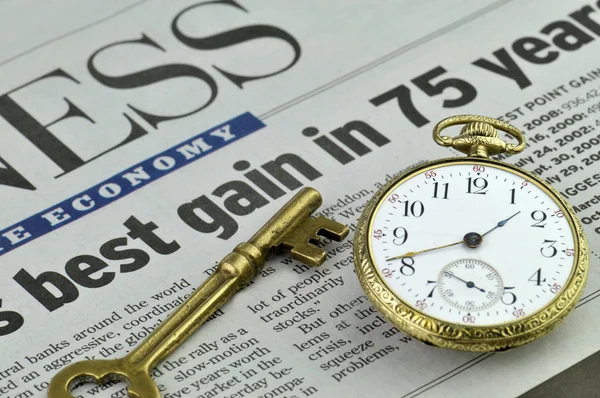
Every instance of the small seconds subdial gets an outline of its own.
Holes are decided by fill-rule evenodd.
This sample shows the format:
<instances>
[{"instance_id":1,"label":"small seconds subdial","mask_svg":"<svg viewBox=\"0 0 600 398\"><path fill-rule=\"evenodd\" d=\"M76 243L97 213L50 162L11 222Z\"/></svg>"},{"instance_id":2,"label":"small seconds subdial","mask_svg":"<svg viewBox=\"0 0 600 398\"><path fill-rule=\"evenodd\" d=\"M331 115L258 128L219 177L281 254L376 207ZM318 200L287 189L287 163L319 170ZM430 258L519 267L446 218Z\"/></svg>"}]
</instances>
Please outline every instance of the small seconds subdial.
<instances>
[{"instance_id":1,"label":"small seconds subdial","mask_svg":"<svg viewBox=\"0 0 600 398\"><path fill-rule=\"evenodd\" d=\"M496 270L488 264L482 261L471 259L462 259L453 262L445 266L439 274L437 282L437 288L444 300L459 310L470 312L477 312L483 310L492 306L498 302L504 293L504 288L502 279Z\"/></svg>"}]
</instances>

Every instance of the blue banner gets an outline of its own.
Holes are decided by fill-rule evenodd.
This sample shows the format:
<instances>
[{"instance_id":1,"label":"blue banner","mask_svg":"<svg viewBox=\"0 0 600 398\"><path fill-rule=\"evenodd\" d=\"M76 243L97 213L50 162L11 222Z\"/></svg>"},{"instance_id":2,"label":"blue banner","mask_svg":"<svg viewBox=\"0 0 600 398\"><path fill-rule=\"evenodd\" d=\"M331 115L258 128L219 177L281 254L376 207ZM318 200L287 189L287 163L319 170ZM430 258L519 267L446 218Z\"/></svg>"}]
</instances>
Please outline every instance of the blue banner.
<instances>
[{"instance_id":1,"label":"blue banner","mask_svg":"<svg viewBox=\"0 0 600 398\"><path fill-rule=\"evenodd\" d=\"M26 219L0 231L0 256L31 241L85 216L139 189L164 176L264 127L264 123L250 113L245 113L220 125L216 126L135 165L78 194L73 196Z\"/></svg>"}]
</instances>

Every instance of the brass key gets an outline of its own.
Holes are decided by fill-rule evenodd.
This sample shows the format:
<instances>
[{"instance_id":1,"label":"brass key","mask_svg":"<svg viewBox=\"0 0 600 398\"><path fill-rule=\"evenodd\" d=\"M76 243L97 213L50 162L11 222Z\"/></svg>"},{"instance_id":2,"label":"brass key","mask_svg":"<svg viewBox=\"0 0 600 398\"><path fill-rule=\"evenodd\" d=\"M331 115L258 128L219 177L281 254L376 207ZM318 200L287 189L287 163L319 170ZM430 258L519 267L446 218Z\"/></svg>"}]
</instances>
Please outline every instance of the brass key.
<instances>
[{"instance_id":1,"label":"brass key","mask_svg":"<svg viewBox=\"0 0 600 398\"><path fill-rule=\"evenodd\" d=\"M219 263L216 271L150 335L132 351L123 358L103 360L87 360L69 365L54 376L49 385L48 398L72 398L70 392L78 386L88 382L103 383L114 380L128 382L128 396L134 398L160 398L160 393L150 374L153 368L188 338L198 327L239 290L248 284L261 270L269 253L290 250L292 257L310 266L319 266L325 261L326 254L314 244L320 240L318 235L338 241L343 240L350 232L346 226L321 216L313 219L309 216L322 204L321 194L313 188L304 188L287 203L247 242L241 243Z\"/></svg>"}]
</instances>

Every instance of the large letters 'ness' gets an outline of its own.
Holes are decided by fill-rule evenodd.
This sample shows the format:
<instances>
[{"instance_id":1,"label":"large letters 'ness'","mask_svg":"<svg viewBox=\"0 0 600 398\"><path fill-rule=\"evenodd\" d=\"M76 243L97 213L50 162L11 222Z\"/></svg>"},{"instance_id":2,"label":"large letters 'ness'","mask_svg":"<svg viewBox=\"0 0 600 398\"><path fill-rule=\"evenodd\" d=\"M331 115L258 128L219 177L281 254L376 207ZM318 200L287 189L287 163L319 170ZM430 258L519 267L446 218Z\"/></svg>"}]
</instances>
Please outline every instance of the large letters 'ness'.
<instances>
[{"instance_id":1,"label":"large letters 'ness'","mask_svg":"<svg viewBox=\"0 0 600 398\"><path fill-rule=\"evenodd\" d=\"M56 103L63 103L67 110L50 121L40 121L41 117L27 110L27 105L18 102L19 92L44 83L51 79L65 85L65 91L73 90L73 85L80 85L82 90L87 90L77 77L62 68L55 69L0 96L0 116L56 165L61 171L55 178L60 177L81 167L109 152L115 150L144 136L152 129L157 129L161 123L190 116L210 106L218 95L218 83L212 75L197 66L184 63L169 63L118 76L112 76L102 72L97 59L114 51L122 51L122 47L141 46L147 51L168 52L158 42L143 32L139 37L110 43L94 51L87 59L87 70L96 82L111 89L130 90L181 77L193 78L208 89L209 96L200 99L193 109L174 115L163 115L147 110L133 103L127 103L127 109L122 113L129 130L124 132L120 141L91 155L83 156L77 153L72 143L69 147L57 137L62 124L75 118L91 126L99 122L90 115L90 109L83 109L67 97L64 93L58 92L48 107L56 108ZM298 41L287 32L275 26L258 24L244 26L203 37L193 37L184 31L182 19L206 18L206 13L229 11L236 13L249 13L246 9L233 0L220 0L197 3L182 10L172 19L171 32L177 40L189 49L205 51L218 50L254 40L269 38L285 42L294 52L284 64L279 60L271 67L272 60L266 59L268 72L253 76L244 70L244 61L237 62L235 70L213 65L214 70L229 82L242 89L250 82L275 76L291 68L300 58L301 50ZM0 185L29 190L37 189L30 181L0 156ZM33 152L31 157L40 155Z\"/></svg>"}]
</instances>

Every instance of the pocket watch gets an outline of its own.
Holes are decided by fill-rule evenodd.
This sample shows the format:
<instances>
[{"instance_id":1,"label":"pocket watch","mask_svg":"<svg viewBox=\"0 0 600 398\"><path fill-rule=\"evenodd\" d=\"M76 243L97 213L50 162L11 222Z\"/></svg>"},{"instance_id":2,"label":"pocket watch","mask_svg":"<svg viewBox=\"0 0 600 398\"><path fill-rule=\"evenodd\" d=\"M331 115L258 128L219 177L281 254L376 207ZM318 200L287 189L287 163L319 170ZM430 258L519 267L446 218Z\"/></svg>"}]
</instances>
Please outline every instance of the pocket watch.
<instances>
[{"instance_id":1,"label":"pocket watch","mask_svg":"<svg viewBox=\"0 0 600 398\"><path fill-rule=\"evenodd\" d=\"M472 115L460 115L443 119L433 128L433 138L437 144L455 149L469 155L426 162L399 173L371 198L359 221L354 241L354 256L356 271L364 291L377 310L401 331L430 345L466 351L503 351L529 343L547 334L560 324L577 303L586 282L589 263L589 249L583 229L572 208L557 191L537 176L516 166L489 158L500 153L515 154L526 148L524 134L514 126L492 118ZM441 135L442 130L455 125L464 125L457 137ZM517 139L517 144L507 143L498 137L498 129Z\"/></svg>"}]
</instances>

